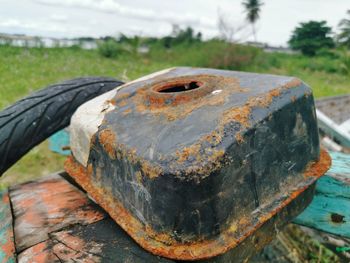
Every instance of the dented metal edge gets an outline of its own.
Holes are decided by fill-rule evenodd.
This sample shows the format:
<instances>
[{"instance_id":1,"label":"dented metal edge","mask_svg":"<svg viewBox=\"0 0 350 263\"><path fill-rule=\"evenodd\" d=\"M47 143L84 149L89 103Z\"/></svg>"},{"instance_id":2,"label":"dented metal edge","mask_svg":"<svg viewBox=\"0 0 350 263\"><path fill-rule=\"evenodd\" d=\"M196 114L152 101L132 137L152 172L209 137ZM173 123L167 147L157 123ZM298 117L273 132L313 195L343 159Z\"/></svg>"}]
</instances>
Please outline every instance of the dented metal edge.
<instances>
[{"instance_id":1,"label":"dented metal edge","mask_svg":"<svg viewBox=\"0 0 350 263\"><path fill-rule=\"evenodd\" d=\"M117 95L118 91L130 85L165 74L175 69L176 68L169 68L137 79L124 84L89 101L81 105L76 111L71 118L70 129L70 134L71 150L77 161L79 161L82 165L86 166L88 162L90 143L93 136L98 130L99 127L102 123L106 114L114 109L115 105L112 103L112 99Z\"/></svg>"},{"instance_id":2,"label":"dented metal edge","mask_svg":"<svg viewBox=\"0 0 350 263\"><path fill-rule=\"evenodd\" d=\"M247 222L239 226L240 232L238 232L237 222L232 222L228 228L214 239L184 244L178 242L168 234L164 233L157 233L148 226L144 225L124 208L120 201L117 200L107 189L96 186L92 178L92 168L90 165L87 169L80 164L72 157L68 158L65 164L65 169L110 215L140 246L154 254L165 257L177 260L193 260L206 259L223 254L235 247L258 229L265 223L315 183L329 168L331 164L331 159L328 153L322 149L319 160L309 165L304 173L304 180L289 193L283 194L270 204L259 208L259 211L254 211L255 215L250 218L258 218Z\"/></svg>"}]
</instances>

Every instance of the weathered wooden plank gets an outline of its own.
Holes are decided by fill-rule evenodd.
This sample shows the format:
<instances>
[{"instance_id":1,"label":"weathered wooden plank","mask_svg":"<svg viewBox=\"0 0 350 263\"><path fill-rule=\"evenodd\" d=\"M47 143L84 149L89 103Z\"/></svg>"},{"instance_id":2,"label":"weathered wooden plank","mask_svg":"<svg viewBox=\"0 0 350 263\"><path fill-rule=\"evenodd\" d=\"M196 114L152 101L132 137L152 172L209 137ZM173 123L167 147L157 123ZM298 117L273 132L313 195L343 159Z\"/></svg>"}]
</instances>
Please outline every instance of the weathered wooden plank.
<instances>
[{"instance_id":1,"label":"weathered wooden plank","mask_svg":"<svg viewBox=\"0 0 350 263\"><path fill-rule=\"evenodd\" d=\"M336 152L331 152L332 160L332 166L325 176L320 179L317 183L315 196L312 202L305 211L294 220L294 223L316 229L346 238L350 238L350 155Z\"/></svg>"},{"instance_id":2,"label":"weathered wooden plank","mask_svg":"<svg viewBox=\"0 0 350 263\"><path fill-rule=\"evenodd\" d=\"M16 262L14 240L12 222L12 215L10 203L9 198L7 191L0 193L0 262L5 263L9 263Z\"/></svg>"},{"instance_id":3,"label":"weathered wooden plank","mask_svg":"<svg viewBox=\"0 0 350 263\"><path fill-rule=\"evenodd\" d=\"M47 262L54 263L58 263L62 262L52 251L52 242L51 240L47 240L45 241L37 244L25 250L21 253L18 256L18 263L30 263L35 262L42 263Z\"/></svg>"},{"instance_id":4,"label":"weathered wooden plank","mask_svg":"<svg viewBox=\"0 0 350 263\"><path fill-rule=\"evenodd\" d=\"M80 253L82 254L91 255L97 260L93 262L169 262L173 262L166 259L154 256L137 245L110 217L108 219L85 226L76 225L68 230L57 232L52 234L52 238L58 243L63 244L65 247L60 247L56 247L55 254L60 256L61 259L65 260L72 256L73 257L78 257ZM65 251L67 247L75 251L72 255L68 255Z\"/></svg>"},{"instance_id":5,"label":"weathered wooden plank","mask_svg":"<svg viewBox=\"0 0 350 263\"><path fill-rule=\"evenodd\" d=\"M89 224L103 219L107 216L100 208L87 198L85 194L60 176L59 173L38 181L21 184L10 189L10 196L12 204L14 217L14 229L16 240L16 246L17 252L25 249L48 239L48 234L53 231L59 230L72 224Z\"/></svg>"},{"instance_id":6,"label":"weathered wooden plank","mask_svg":"<svg viewBox=\"0 0 350 263\"><path fill-rule=\"evenodd\" d=\"M346 154L338 152L330 152L332 159L332 164L331 168L327 173L327 175L331 176L338 179L348 183L350 184L350 154Z\"/></svg>"},{"instance_id":7,"label":"weathered wooden plank","mask_svg":"<svg viewBox=\"0 0 350 263\"><path fill-rule=\"evenodd\" d=\"M337 123L340 124L347 120L349 118L350 114L350 94L346 95L344 95L328 97L319 99L315 101L317 109L318 109L324 113L330 118Z\"/></svg>"},{"instance_id":8,"label":"weathered wooden plank","mask_svg":"<svg viewBox=\"0 0 350 263\"><path fill-rule=\"evenodd\" d=\"M39 262L118 262L133 262L131 263L156 262L163 263L170 262L174 262L169 260L155 256L144 250L135 243L112 219L108 218L89 225L75 225L62 231L55 232L50 234L50 239L42 243L36 245L22 252L18 257L20 263Z\"/></svg>"},{"instance_id":9,"label":"weathered wooden plank","mask_svg":"<svg viewBox=\"0 0 350 263\"><path fill-rule=\"evenodd\" d=\"M325 114L318 110L316 110L319 128L323 131L330 137L336 139L342 145L346 147L350 147L350 135L345 128L341 126L336 123L331 119L325 115Z\"/></svg>"}]
</instances>

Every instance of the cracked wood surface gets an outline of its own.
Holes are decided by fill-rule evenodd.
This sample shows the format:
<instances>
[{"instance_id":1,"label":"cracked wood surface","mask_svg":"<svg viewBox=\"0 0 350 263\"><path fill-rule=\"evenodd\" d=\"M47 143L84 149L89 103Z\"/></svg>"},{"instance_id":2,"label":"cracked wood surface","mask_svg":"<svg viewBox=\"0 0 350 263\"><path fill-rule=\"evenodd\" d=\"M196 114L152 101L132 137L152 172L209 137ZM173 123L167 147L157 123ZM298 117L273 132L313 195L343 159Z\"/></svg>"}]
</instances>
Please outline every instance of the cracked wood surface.
<instances>
[{"instance_id":1,"label":"cracked wood surface","mask_svg":"<svg viewBox=\"0 0 350 263\"><path fill-rule=\"evenodd\" d=\"M142 262L174 262L154 256L144 250L133 242L130 237L115 224L113 220L109 218L93 223L87 226L77 225L65 230L56 232L50 234L50 239L42 243L36 245L22 252L19 256L19 262L23 263L36 262L123 262L141 263Z\"/></svg>"},{"instance_id":2,"label":"cracked wood surface","mask_svg":"<svg viewBox=\"0 0 350 263\"><path fill-rule=\"evenodd\" d=\"M52 232L74 224L81 224L86 225L103 219L107 216L100 208L87 198L85 194L67 181L62 178L59 174L56 174L38 181L21 184L10 189L10 196L12 204L14 219L14 229L16 240L16 250L20 252L27 248L44 241L48 238L48 234Z\"/></svg>"},{"instance_id":3,"label":"cracked wood surface","mask_svg":"<svg viewBox=\"0 0 350 263\"><path fill-rule=\"evenodd\" d=\"M294 221L294 223L312 228L341 237L349 239L350 237L350 155L331 151L332 163L331 169L317 182L315 195L312 202L303 213L298 216Z\"/></svg>"},{"instance_id":4,"label":"cracked wood surface","mask_svg":"<svg viewBox=\"0 0 350 263\"><path fill-rule=\"evenodd\" d=\"M31 262L143 262L173 262L152 255L137 245L112 219L87 197L87 195L71 183L64 173L49 176L37 181L18 185L10 189L10 195L13 209L16 243L16 250L18 254L18 262L22 263ZM5 209L4 204L0 208ZM0 262L12 262L1 260Z\"/></svg>"}]
</instances>

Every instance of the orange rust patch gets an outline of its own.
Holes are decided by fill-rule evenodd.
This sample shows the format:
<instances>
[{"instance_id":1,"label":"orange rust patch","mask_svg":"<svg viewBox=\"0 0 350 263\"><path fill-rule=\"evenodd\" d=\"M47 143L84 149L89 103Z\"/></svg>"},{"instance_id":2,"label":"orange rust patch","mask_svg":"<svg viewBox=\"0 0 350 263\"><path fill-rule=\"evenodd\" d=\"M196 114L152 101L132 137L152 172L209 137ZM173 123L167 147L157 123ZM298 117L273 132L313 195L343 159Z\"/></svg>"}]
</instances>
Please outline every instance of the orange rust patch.
<instances>
[{"instance_id":1,"label":"orange rust patch","mask_svg":"<svg viewBox=\"0 0 350 263\"><path fill-rule=\"evenodd\" d=\"M115 106L115 101L113 100L108 100L107 99L106 104L110 104L114 106Z\"/></svg>"},{"instance_id":2,"label":"orange rust patch","mask_svg":"<svg viewBox=\"0 0 350 263\"><path fill-rule=\"evenodd\" d=\"M146 86L137 90L135 95L131 98L137 111L143 113L149 111L157 115L163 116L170 121L183 118L190 114L194 110L206 106L210 106L223 104L230 94L235 93L246 92L247 90L240 87L238 80L234 78L206 75L195 75L197 76L179 77L165 81L163 80ZM179 85L177 84L195 80L197 82L203 83L199 88L187 91L171 93L160 93L156 90L163 85ZM115 98L117 105L127 98L129 98L123 93L119 93ZM218 91L218 94L212 94L213 91Z\"/></svg>"},{"instance_id":3,"label":"orange rust patch","mask_svg":"<svg viewBox=\"0 0 350 263\"><path fill-rule=\"evenodd\" d=\"M221 126L233 121L240 123L244 128L250 127L249 118L254 107L268 107L272 102L274 98L280 96L282 91L285 89L293 88L301 85L301 81L297 79L293 79L293 80L282 86L272 90L270 92L253 97L250 98L243 106L231 108L226 111L220 121Z\"/></svg>"},{"instance_id":4,"label":"orange rust patch","mask_svg":"<svg viewBox=\"0 0 350 263\"><path fill-rule=\"evenodd\" d=\"M211 134L207 135L205 135L203 139L210 143L212 144L210 145L216 146L221 143L222 138L218 131L213 131Z\"/></svg>"},{"instance_id":5,"label":"orange rust patch","mask_svg":"<svg viewBox=\"0 0 350 263\"><path fill-rule=\"evenodd\" d=\"M220 121L220 128L223 129L223 126L226 124L234 121L239 123L243 125L245 127L249 127L250 125L249 121L249 117L251 113L252 108L248 105L245 105L241 107L235 107L225 111ZM220 130L220 133L224 132Z\"/></svg>"},{"instance_id":6,"label":"orange rust patch","mask_svg":"<svg viewBox=\"0 0 350 263\"><path fill-rule=\"evenodd\" d=\"M117 105L119 107L123 107L127 105L127 101L125 100L120 101Z\"/></svg>"},{"instance_id":7,"label":"orange rust patch","mask_svg":"<svg viewBox=\"0 0 350 263\"><path fill-rule=\"evenodd\" d=\"M243 143L244 141L244 139L241 133L242 132L237 132L235 136L236 141L239 143Z\"/></svg>"},{"instance_id":8,"label":"orange rust patch","mask_svg":"<svg viewBox=\"0 0 350 263\"><path fill-rule=\"evenodd\" d=\"M162 169L159 167L155 165L153 165L147 161L145 160L141 161L140 160L141 168L142 172L150 178L152 179L157 177L162 174Z\"/></svg>"},{"instance_id":9,"label":"orange rust patch","mask_svg":"<svg viewBox=\"0 0 350 263\"><path fill-rule=\"evenodd\" d=\"M218 149L214 149L210 147L204 149L202 146L203 137L199 142L191 146L185 148L181 151L176 151L177 162L182 163L192 157L195 159L191 165L187 166L183 173L187 175L191 175L191 178L197 182L206 177L210 175L211 171L219 169L222 165L222 157L224 157L224 150ZM174 176L180 175L180 171L175 171L173 167L174 167L174 163L170 164L170 168L174 170L173 173L176 175ZM208 139L207 135L204 139Z\"/></svg>"},{"instance_id":10,"label":"orange rust patch","mask_svg":"<svg viewBox=\"0 0 350 263\"><path fill-rule=\"evenodd\" d=\"M109 156L113 159L115 159L116 143L116 137L115 133L112 130L108 129L104 129L106 130L102 130L99 134L99 140L102 146Z\"/></svg>"},{"instance_id":11,"label":"orange rust patch","mask_svg":"<svg viewBox=\"0 0 350 263\"><path fill-rule=\"evenodd\" d=\"M303 83L302 82L301 80L297 78L293 78L293 79L281 87L281 88L286 89L294 88L299 86Z\"/></svg>"},{"instance_id":12,"label":"orange rust patch","mask_svg":"<svg viewBox=\"0 0 350 263\"><path fill-rule=\"evenodd\" d=\"M143 224L136 218L129 213L118 200L114 198L111 192L105 188L98 187L92 178L92 174L87 172L84 167L74 160L73 157L69 157L66 162L65 167L67 171L111 216L140 246L156 255L162 256L177 260L192 260L207 259L224 253L242 243L247 237L252 235L253 233L301 194L309 187L314 184L316 180L326 172L330 165L330 157L323 149L320 157L320 161L315 164L310 166L308 170L305 171L305 175L312 176L313 180L307 180L301 183L296 190L288 194L289 195L277 204L273 204L269 209L267 213L257 215L257 221L253 221L253 217L246 217L237 222L232 222L228 225L227 229L222 231L220 235L216 238L208 240L200 240L196 242L181 243L177 241L168 233L158 233L148 226Z\"/></svg>"},{"instance_id":13,"label":"orange rust patch","mask_svg":"<svg viewBox=\"0 0 350 263\"><path fill-rule=\"evenodd\" d=\"M183 148L182 152L178 151L177 150L176 154L178 158L178 162L183 162L187 160L191 156L195 156L197 160L198 158L198 157L200 149L200 145L198 144L195 145L191 147L187 147Z\"/></svg>"},{"instance_id":14,"label":"orange rust patch","mask_svg":"<svg viewBox=\"0 0 350 263\"><path fill-rule=\"evenodd\" d=\"M99 139L100 143L111 159L127 159L130 163L135 164L140 164L142 173L151 178L155 178L159 176L162 172L162 168L156 165L151 165L151 163L137 156L135 149L126 149L124 145L120 144L116 141L117 139L115 134L109 129L104 129L99 134Z\"/></svg>"},{"instance_id":15,"label":"orange rust patch","mask_svg":"<svg viewBox=\"0 0 350 263\"><path fill-rule=\"evenodd\" d=\"M308 167L305 172L304 175L306 177L314 176L318 174L324 174L329 168L331 166L332 160L328 153L326 151L322 150L320 152L320 156L319 161L315 162L312 162L312 163L308 165Z\"/></svg>"},{"instance_id":16,"label":"orange rust patch","mask_svg":"<svg viewBox=\"0 0 350 263\"><path fill-rule=\"evenodd\" d=\"M122 114L124 115L124 116L129 114L133 111L130 109L131 108L125 110L125 112L124 110Z\"/></svg>"}]
</instances>

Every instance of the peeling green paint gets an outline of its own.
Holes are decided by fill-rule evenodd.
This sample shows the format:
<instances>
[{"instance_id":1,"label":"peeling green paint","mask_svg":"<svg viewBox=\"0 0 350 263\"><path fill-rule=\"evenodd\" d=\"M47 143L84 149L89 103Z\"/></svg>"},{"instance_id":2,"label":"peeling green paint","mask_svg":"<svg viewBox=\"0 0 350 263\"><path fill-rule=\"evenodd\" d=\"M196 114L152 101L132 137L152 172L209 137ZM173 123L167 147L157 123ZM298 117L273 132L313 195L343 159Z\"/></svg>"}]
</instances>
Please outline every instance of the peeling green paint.
<instances>
[{"instance_id":1,"label":"peeling green paint","mask_svg":"<svg viewBox=\"0 0 350 263\"><path fill-rule=\"evenodd\" d=\"M297 224L302 225L343 237L350 238L350 155L336 152L330 152L332 159L332 164L331 169L327 172L325 176L318 180L316 187L316 192L312 202L303 213L298 216L293 222Z\"/></svg>"},{"instance_id":2,"label":"peeling green paint","mask_svg":"<svg viewBox=\"0 0 350 263\"><path fill-rule=\"evenodd\" d=\"M12 220L12 214L7 191L5 192L0 192L0 248L0 263L12 263L16 262L15 256L14 245L13 233Z\"/></svg>"}]
</instances>

